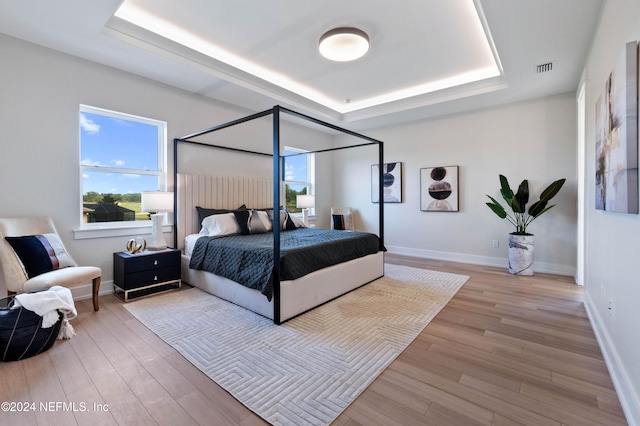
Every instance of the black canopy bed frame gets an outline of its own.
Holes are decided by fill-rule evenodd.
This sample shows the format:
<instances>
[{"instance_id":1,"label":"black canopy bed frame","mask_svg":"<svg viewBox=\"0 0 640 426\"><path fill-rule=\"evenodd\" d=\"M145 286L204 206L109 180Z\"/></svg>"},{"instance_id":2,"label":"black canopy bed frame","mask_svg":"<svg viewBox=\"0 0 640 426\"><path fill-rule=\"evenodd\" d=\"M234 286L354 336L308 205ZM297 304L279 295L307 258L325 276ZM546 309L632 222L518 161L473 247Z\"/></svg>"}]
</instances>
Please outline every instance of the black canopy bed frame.
<instances>
[{"instance_id":1,"label":"black canopy bed frame","mask_svg":"<svg viewBox=\"0 0 640 426\"><path fill-rule=\"evenodd\" d=\"M263 180L257 183L259 192L272 193L273 212L278 212L281 205L282 180L285 156L281 155L280 134L280 122L282 113L364 140L366 142L350 145L307 152L303 154L327 152L374 145L378 146L379 200L383 200L383 142L278 105L270 109L174 139L174 182L176 194L174 198L174 212L176 218L174 228L174 248L182 248L180 239L194 231L195 220L185 222L185 218L193 217L195 199L190 203L184 201L185 197L191 197L189 191L198 192L198 190L184 189L189 182L207 181L206 186L217 185L209 182L211 178L197 175L183 175L178 169L178 146L182 144L200 146L213 149L233 151L237 153L272 157L273 165L273 174L271 179ZM362 278L365 282L353 283L347 291L335 290L340 294L332 294L315 305L303 307L304 311L282 314L280 268L279 262L274 260L281 258L281 237L282 223L278 220L273 220L273 312L265 312L265 308L253 309L252 303L244 304L223 295L221 296L214 291L210 292L273 319L274 323L278 324L365 284L384 275L383 265L384 239L384 202L379 202L378 206L379 222L378 251L374 260L373 255L365 256L368 260L357 269L373 269L374 271ZM273 152L267 153L211 144L194 140L197 138L218 131L245 123L272 115ZM183 252L183 280L190 284L188 276L196 282L200 279L198 274L209 274L202 271L189 270L189 258ZM333 280L350 274L338 264L323 281ZM264 185L267 180L272 186L269 191L264 191ZM228 185L246 185L242 182ZM224 178L226 187L226 180L235 178ZM370 267L374 261L375 267ZM181 194L182 190L188 194Z\"/></svg>"}]
</instances>

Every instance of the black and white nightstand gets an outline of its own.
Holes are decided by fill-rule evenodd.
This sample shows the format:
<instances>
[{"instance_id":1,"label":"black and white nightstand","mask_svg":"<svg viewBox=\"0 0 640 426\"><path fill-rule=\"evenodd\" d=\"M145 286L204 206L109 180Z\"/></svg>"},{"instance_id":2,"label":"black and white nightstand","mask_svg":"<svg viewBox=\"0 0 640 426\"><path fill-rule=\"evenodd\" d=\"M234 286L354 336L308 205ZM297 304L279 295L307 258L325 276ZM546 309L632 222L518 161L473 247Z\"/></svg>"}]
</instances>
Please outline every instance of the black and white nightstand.
<instances>
[{"instance_id":1,"label":"black and white nightstand","mask_svg":"<svg viewBox=\"0 0 640 426\"><path fill-rule=\"evenodd\" d=\"M136 254L125 252L114 253L113 257L114 265L114 294L126 302L141 297L181 287L181 251L174 249L166 249L158 251L148 251Z\"/></svg>"}]
</instances>

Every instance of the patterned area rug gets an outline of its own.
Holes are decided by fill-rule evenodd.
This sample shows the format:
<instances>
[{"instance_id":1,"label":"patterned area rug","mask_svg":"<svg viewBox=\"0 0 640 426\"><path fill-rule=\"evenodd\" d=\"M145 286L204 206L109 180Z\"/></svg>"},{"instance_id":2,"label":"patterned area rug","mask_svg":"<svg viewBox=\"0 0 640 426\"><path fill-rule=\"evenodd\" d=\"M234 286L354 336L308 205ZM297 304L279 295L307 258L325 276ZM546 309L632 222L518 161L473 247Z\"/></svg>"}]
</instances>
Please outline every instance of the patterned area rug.
<instances>
[{"instance_id":1,"label":"patterned area rug","mask_svg":"<svg viewBox=\"0 0 640 426\"><path fill-rule=\"evenodd\" d=\"M386 264L384 277L278 326L268 319L203 292L196 288L137 301L124 306L140 321L251 410L274 425L328 425L410 344L467 280L467 276Z\"/></svg>"}]
</instances>

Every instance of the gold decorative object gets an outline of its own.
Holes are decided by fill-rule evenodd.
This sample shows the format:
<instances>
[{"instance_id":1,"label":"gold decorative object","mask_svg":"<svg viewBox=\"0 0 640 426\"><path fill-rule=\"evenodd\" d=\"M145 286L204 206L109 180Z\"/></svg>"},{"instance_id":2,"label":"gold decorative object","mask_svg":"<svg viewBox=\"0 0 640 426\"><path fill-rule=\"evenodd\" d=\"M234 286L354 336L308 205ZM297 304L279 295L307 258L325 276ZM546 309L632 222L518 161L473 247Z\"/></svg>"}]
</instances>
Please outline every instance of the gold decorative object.
<instances>
[{"instance_id":1,"label":"gold decorative object","mask_svg":"<svg viewBox=\"0 0 640 426\"><path fill-rule=\"evenodd\" d=\"M145 250L147 245L146 240L142 238L137 238L135 239L130 239L127 244L127 251L132 254L135 254L141 252Z\"/></svg>"}]
</instances>

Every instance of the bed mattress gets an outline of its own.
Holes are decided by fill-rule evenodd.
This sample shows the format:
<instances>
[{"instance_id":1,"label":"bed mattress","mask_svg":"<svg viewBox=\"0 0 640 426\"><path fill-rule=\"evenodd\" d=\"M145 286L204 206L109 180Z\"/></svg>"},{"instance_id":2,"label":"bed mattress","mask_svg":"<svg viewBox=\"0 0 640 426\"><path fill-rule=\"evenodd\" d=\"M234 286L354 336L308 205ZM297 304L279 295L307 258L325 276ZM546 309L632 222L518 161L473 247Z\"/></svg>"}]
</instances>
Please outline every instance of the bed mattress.
<instances>
[{"instance_id":1,"label":"bed mattress","mask_svg":"<svg viewBox=\"0 0 640 426\"><path fill-rule=\"evenodd\" d=\"M247 235L235 235L220 237L198 237L191 254L190 268L209 272L232 280L250 288L258 290L270 300L273 294L273 233ZM308 228L299 228L280 233L281 253L279 266L280 280L293 280L315 271L344 262L379 252L379 239L375 234Z\"/></svg>"}]
</instances>

